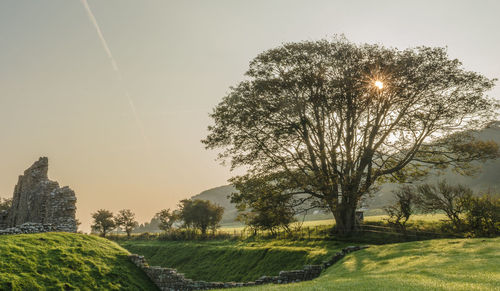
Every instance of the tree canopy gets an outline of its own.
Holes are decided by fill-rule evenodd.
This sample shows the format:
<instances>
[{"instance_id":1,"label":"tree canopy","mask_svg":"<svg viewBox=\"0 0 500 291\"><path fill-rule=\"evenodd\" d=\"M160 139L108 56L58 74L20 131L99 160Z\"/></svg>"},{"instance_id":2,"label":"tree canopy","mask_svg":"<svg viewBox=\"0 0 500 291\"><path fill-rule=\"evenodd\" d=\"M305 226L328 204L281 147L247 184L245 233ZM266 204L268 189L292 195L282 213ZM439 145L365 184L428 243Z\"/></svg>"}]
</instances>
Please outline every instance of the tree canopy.
<instances>
[{"instance_id":1,"label":"tree canopy","mask_svg":"<svg viewBox=\"0 0 500 291\"><path fill-rule=\"evenodd\" d=\"M210 201L197 199L193 200L189 199L185 199L180 201L179 208L179 218L183 221L185 226L200 229L203 235L205 235L208 228L210 228L214 230L218 227L223 215L224 209L223 207L213 204Z\"/></svg>"},{"instance_id":2,"label":"tree canopy","mask_svg":"<svg viewBox=\"0 0 500 291\"><path fill-rule=\"evenodd\" d=\"M268 185L280 185L283 195L308 195L333 213L339 231L346 234L355 228L355 210L361 198L369 192L377 182L390 181L402 182L425 175L431 168L443 169L450 166L461 173L470 174L472 161L498 157L498 144L475 140L473 132L495 117L498 104L484 93L493 87L495 81L475 72L465 70L459 60L449 58L445 48L420 47L402 50L387 48L381 45L355 44L341 37L330 40L310 41L287 43L264 52L251 61L245 80L236 85L210 115L215 123L209 127L209 134L203 141L208 149L221 149L219 159L230 162L232 168L243 167L248 170L247 174L232 179L242 184L256 179L267 180Z\"/></svg>"},{"instance_id":3,"label":"tree canopy","mask_svg":"<svg viewBox=\"0 0 500 291\"><path fill-rule=\"evenodd\" d=\"M113 230L116 226L115 222L113 218L113 214L110 210L101 209L92 214L93 222L92 226L91 224L91 229L96 232L99 232L101 236L105 237L107 233Z\"/></svg>"},{"instance_id":4,"label":"tree canopy","mask_svg":"<svg viewBox=\"0 0 500 291\"><path fill-rule=\"evenodd\" d=\"M178 213L175 212L177 211L172 211L169 209L163 209L157 213L156 214L154 218L158 220L159 222L158 226L160 230L167 231L169 231L172 227L174 223L178 218Z\"/></svg>"},{"instance_id":5,"label":"tree canopy","mask_svg":"<svg viewBox=\"0 0 500 291\"><path fill-rule=\"evenodd\" d=\"M135 214L129 209L124 209L119 211L115 218L115 224L117 227L121 227L127 234L128 237L130 237L132 231L139 225L135 218Z\"/></svg>"}]
</instances>

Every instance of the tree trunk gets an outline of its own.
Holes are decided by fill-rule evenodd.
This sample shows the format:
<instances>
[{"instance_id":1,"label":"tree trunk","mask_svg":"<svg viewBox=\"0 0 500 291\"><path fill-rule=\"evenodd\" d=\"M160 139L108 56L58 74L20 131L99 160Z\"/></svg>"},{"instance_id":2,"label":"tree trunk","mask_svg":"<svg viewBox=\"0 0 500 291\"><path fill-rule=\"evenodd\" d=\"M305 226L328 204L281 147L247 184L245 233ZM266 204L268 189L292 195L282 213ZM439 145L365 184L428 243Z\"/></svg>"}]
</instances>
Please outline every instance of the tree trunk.
<instances>
[{"instance_id":1,"label":"tree trunk","mask_svg":"<svg viewBox=\"0 0 500 291\"><path fill-rule=\"evenodd\" d=\"M336 227L338 235L348 235L356 230L356 221L355 214L356 206L348 205L339 205L337 209L333 212L336 222Z\"/></svg>"}]
</instances>

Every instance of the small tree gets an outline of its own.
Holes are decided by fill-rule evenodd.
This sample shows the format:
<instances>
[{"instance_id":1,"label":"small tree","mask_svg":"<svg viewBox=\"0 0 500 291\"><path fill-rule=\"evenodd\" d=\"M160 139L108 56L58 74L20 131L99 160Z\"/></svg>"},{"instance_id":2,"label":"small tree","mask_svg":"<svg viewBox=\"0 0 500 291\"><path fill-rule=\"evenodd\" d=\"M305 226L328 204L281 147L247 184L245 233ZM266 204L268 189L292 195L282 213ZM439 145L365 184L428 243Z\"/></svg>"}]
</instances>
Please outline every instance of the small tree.
<instances>
[{"instance_id":1,"label":"small tree","mask_svg":"<svg viewBox=\"0 0 500 291\"><path fill-rule=\"evenodd\" d=\"M183 220L185 227L191 227L202 230L202 235L206 235L206 231L210 228L210 229L214 230L218 227L223 215L224 208L218 205L213 204L207 200L201 200L197 199L195 200L185 199L180 201L179 208L179 216L181 220Z\"/></svg>"},{"instance_id":2,"label":"small tree","mask_svg":"<svg viewBox=\"0 0 500 291\"><path fill-rule=\"evenodd\" d=\"M165 231L169 231L172 227L173 223L177 220L177 216L175 212L170 210L171 209L164 209L156 213L155 217L159 222L158 226L161 230Z\"/></svg>"},{"instance_id":3,"label":"small tree","mask_svg":"<svg viewBox=\"0 0 500 291\"><path fill-rule=\"evenodd\" d=\"M101 209L91 215L94 221L92 225L91 226L92 230L99 233L103 237L105 237L108 232L112 231L115 227L115 222L113 219L113 213L110 211L103 209Z\"/></svg>"},{"instance_id":4,"label":"small tree","mask_svg":"<svg viewBox=\"0 0 500 291\"><path fill-rule=\"evenodd\" d=\"M138 222L135 219L135 214L129 209L124 209L119 211L115 218L115 226L120 227L127 233L127 237L130 237L132 230L138 226Z\"/></svg>"},{"instance_id":5,"label":"small tree","mask_svg":"<svg viewBox=\"0 0 500 291\"><path fill-rule=\"evenodd\" d=\"M0 198L0 212L5 210L9 210L11 208L12 204L12 198L6 198L4 199Z\"/></svg>"},{"instance_id":6,"label":"small tree","mask_svg":"<svg viewBox=\"0 0 500 291\"><path fill-rule=\"evenodd\" d=\"M414 192L414 188L410 186L404 185L394 192L396 198L396 202L394 204L387 207L384 210L388 213L389 217L388 222L395 225L403 230L407 229L406 228L406 224L410 217L414 212L414 204L416 196Z\"/></svg>"},{"instance_id":7,"label":"small tree","mask_svg":"<svg viewBox=\"0 0 500 291\"><path fill-rule=\"evenodd\" d=\"M417 194L418 192L417 201L418 206L423 212L430 213L434 213L440 211L444 212L458 231L463 230L464 223L463 225L462 215L465 213L467 204L473 194L472 190L466 186L462 185L451 185L444 181L440 181L436 185L424 184L417 186Z\"/></svg>"}]
</instances>

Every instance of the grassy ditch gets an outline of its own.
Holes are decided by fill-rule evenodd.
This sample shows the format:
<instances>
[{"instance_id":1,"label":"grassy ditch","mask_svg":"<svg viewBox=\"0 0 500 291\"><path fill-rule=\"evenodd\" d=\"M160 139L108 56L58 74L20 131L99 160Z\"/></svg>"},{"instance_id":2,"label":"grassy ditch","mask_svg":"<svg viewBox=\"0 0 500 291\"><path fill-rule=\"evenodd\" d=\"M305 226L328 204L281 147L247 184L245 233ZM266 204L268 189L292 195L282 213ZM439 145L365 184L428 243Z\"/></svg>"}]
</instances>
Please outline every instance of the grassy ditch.
<instances>
[{"instance_id":1,"label":"grassy ditch","mask_svg":"<svg viewBox=\"0 0 500 291\"><path fill-rule=\"evenodd\" d=\"M146 256L150 265L175 268L189 278L197 280L214 281L252 281L263 275L278 275L279 271L286 270L300 269L307 264L319 264L349 243L330 241L291 241L281 240L259 241L153 241L128 240L130 241L118 241L122 246L131 252Z\"/></svg>"}]
</instances>

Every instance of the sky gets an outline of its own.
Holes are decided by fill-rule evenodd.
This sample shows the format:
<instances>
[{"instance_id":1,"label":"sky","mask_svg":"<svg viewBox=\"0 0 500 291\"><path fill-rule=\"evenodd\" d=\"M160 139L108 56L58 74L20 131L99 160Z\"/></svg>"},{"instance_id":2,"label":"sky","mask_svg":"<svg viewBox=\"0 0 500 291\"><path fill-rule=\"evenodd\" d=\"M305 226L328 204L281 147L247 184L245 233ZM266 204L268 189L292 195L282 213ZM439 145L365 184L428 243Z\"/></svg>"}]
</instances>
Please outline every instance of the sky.
<instances>
[{"instance_id":1,"label":"sky","mask_svg":"<svg viewBox=\"0 0 500 291\"><path fill-rule=\"evenodd\" d=\"M261 52L287 42L322 39L340 34L357 43L377 43L401 49L418 46L447 46L451 57L460 59L466 69L479 72L490 78L500 78L500 16L500 1L425 1L370 1L214 0L210 1L124 0L88 0L88 6L99 26L100 36L83 2L79 0L0 0L0 197L11 197L19 175L41 156L49 156L49 177L75 190L77 197L77 217L82 223L81 229L88 232L92 212L102 208L111 210L132 209L141 223L147 221L162 208L175 208L178 201L210 188L227 184L227 179L241 171L232 172L215 160L217 152L205 150L200 141L207 135L207 127L211 122L208 115L227 93L230 87L243 80L250 61ZM500 99L500 90L498 85L488 95Z\"/></svg>"}]
</instances>

